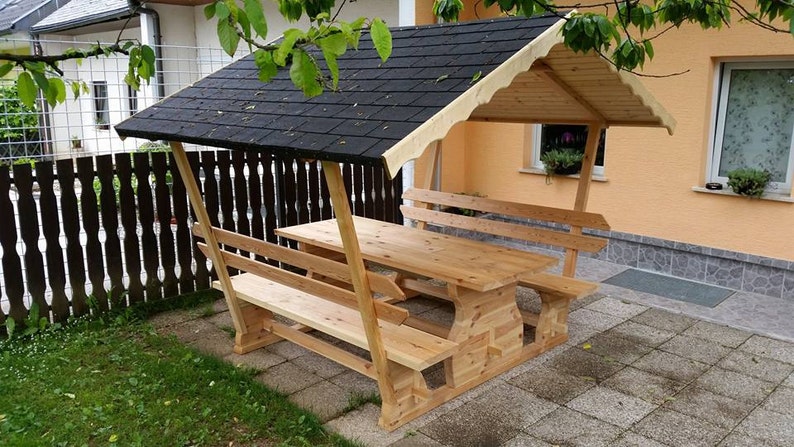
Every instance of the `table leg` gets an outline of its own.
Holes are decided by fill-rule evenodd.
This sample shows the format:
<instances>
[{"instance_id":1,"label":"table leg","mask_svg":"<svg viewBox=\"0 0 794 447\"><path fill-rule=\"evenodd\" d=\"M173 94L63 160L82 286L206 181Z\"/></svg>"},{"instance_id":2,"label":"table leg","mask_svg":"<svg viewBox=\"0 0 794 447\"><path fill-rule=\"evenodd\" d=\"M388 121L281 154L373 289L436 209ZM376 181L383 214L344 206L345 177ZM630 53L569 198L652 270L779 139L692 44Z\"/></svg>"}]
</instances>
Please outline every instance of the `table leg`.
<instances>
[{"instance_id":1,"label":"table leg","mask_svg":"<svg viewBox=\"0 0 794 447\"><path fill-rule=\"evenodd\" d=\"M462 350L445 361L445 371L447 384L453 387L457 387L477 378L487 371L492 364L502 364L504 359L520 355L523 344L523 322L515 301L516 285L512 284L483 292L476 291L452 285L448 286L449 299L455 304L455 320L449 333L448 339L461 343ZM478 337L485 332L488 336Z\"/></svg>"}]
</instances>

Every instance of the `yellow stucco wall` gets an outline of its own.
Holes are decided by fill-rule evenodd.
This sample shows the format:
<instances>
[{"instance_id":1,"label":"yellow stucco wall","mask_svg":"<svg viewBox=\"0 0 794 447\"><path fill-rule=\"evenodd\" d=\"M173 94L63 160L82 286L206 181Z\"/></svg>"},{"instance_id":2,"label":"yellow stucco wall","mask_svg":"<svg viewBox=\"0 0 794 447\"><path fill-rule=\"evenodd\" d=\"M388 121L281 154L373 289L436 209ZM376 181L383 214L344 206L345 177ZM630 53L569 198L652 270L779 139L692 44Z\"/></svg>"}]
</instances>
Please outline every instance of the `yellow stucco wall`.
<instances>
[{"instance_id":1,"label":"yellow stucco wall","mask_svg":"<svg viewBox=\"0 0 794 447\"><path fill-rule=\"evenodd\" d=\"M705 184L715 82L715 71L721 58L794 57L794 39L789 35L766 32L751 26L738 23L721 31L702 31L698 26L685 26L666 34L656 42L656 58L645 67L647 74L665 74L689 70L683 75L664 78L643 78L642 82L679 123L672 138L663 129L612 128L607 131L605 174L608 181L592 183L588 210L603 213L616 231L624 232L790 260L794 260L794 203L780 202L694 192L691 187ZM544 176L518 172L523 167L524 151L530 144L525 126L511 124L468 123L457 126L443 145L442 188L449 191L479 192L493 198L572 208L577 180L557 178L551 185L545 185Z\"/></svg>"}]
</instances>

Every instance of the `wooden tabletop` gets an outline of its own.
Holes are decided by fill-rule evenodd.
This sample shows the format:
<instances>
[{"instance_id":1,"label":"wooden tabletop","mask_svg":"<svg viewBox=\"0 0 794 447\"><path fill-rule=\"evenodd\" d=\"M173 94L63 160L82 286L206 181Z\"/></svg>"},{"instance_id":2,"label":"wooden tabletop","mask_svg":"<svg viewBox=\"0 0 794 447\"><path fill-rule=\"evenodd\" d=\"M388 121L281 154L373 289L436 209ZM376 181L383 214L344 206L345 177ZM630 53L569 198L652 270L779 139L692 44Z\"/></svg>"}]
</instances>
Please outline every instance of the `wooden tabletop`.
<instances>
[{"instance_id":1,"label":"wooden tabletop","mask_svg":"<svg viewBox=\"0 0 794 447\"><path fill-rule=\"evenodd\" d=\"M555 257L513 249L484 242L461 238L360 217L354 217L354 223L363 259L399 270L437 279L479 291L490 290L516 281L519 274L543 271L559 262ZM342 252L342 242L335 218L334 219L277 229L276 234L307 244Z\"/></svg>"}]
</instances>

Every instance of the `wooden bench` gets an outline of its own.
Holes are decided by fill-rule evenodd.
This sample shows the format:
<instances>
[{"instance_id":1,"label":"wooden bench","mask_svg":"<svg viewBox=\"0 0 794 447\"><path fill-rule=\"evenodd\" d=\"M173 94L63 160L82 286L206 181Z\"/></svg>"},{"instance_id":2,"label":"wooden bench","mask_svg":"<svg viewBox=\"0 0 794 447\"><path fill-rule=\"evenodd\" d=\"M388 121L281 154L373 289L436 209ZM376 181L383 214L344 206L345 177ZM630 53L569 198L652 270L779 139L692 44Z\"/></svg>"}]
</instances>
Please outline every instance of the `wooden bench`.
<instances>
[{"instance_id":1,"label":"wooden bench","mask_svg":"<svg viewBox=\"0 0 794 447\"><path fill-rule=\"evenodd\" d=\"M387 371L377 371L372 362L313 335L310 331L318 331L368 351L371 345L364 321L358 307L356 295L346 285L351 283L350 269L346 264L220 229L212 226L212 237L218 244L225 266L242 271L231 278L230 290L224 291L240 302L243 327L237 330L234 351L243 354L283 339L287 339L378 381L381 392L395 397L396 402L391 403L384 399L381 416L381 425L391 430L427 410L422 405L438 405L438 400L430 402L432 394L420 371L448 358L459 350L459 344L404 324L409 315L406 310L388 303L387 299L405 299L403 292L389 277L369 271L366 275L373 293L382 295L383 299L373 299L381 341L387 361ZM289 271L278 266L286 265L313 272L312 276ZM274 313L297 322L293 325L283 324L273 319ZM206 255L210 255L210 246L199 242L198 246ZM197 236L206 238L199 226L195 225L192 230ZM223 281L214 281L213 287L223 290Z\"/></svg>"},{"instance_id":2,"label":"wooden bench","mask_svg":"<svg viewBox=\"0 0 794 447\"><path fill-rule=\"evenodd\" d=\"M598 284L574 278L577 257L579 251L594 253L606 247L607 239L582 234L582 228L609 230L609 225L600 214L495 200L482 197L420 189L409 189L403 193L403 199L414 201L414 206L402 206L401 211L406 218L416 221L418 227L423 228L428 224L444 227L452 227L507 238L560 247L566 249L564 274L538 273L519 277L519 285L535 289L541 297L541 311L539 315L521 309L523 321L527 324L535 327L535 343L545 350L567 340L567 316L571 301L588 295L597 290ZM552 226L534 226L488 219L460 214L460 210L469 210L481 213L492 213L552 224ZM563 224L571 229L555 228L553 224Z\"/></svg>"}]
</instances>

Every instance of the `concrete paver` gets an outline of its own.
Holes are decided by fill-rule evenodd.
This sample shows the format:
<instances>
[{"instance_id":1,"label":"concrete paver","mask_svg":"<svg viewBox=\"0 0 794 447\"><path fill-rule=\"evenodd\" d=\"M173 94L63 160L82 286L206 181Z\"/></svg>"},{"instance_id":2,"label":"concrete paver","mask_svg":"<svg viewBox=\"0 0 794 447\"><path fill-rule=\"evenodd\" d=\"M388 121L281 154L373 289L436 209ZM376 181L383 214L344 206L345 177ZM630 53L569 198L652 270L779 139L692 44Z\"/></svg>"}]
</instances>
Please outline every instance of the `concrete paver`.
<instances>
[{"instance_id":1,"label":"concrete paver","mask_svg":"<svg viewBox=\"0 0 794 447\"><path fill-rule=\"evenodd\" d=\"M223 300L192 311L172 311L153 317L152 324L159 331L177 336L181 341L236 365L243 365L261 371L255 379L289 395L290 400L317 413L330 430L368 446L426 447L489 446L630 446L653 447L668 446L777 447L794 445L794 341L783 331L780 336L789 342L768 337L775 332L751 332L741 328L760 327L755 314L733 310L770 301L736 293L713 311L678 302L662 310L669 300L607 285L600 292L572 303L568 342L465 393L391 433L378 428L379 407L370 403L344 413L351 396L378 393L376 382L286 340L242 356L231 353L230 320ZM412 312L439 321L450 321L453 312L448 303L420 297L399 304ZM624 268L593 259L581 259L581 271L599 281ZM520 306L538 310L538 294L528 289L519 289ZM426 370L426 379L431 385L443 380L443 367ZM794 302L789 310L759 313L765 317L794 314ZM365 351L335 342L339 346L361 355ZM768 328L786 327L785 321L776 321ZM719 320L720 315L730 313L730 318Z\"/></svg>"}]
</instances>

